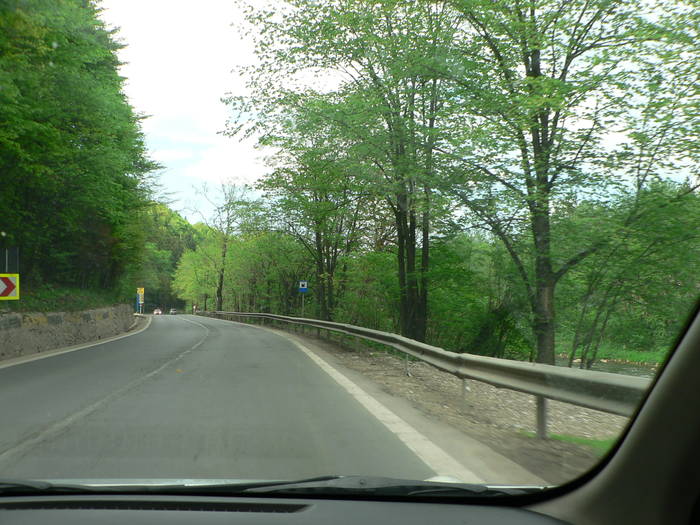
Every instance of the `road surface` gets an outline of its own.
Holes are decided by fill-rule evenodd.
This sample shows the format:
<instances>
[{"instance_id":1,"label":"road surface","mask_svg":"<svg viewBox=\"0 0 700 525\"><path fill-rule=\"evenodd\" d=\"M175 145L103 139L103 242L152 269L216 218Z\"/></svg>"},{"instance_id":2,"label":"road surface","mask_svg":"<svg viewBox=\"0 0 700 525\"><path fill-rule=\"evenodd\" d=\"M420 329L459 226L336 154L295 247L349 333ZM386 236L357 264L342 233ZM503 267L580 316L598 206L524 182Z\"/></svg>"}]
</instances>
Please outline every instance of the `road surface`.
<instances>
[{"instance_id":1,"label":"road surface","mask_svg":"<svg viewBox=\"0 0 700 525\"><path fill-rule=\"evenodd\" d=\"M95 346L0 369L0 477L41 478L179 478L294 479L329 474L389 476L416 479L433 477L436 473L393 432L305 353L286 338L259 328L189 315L154 316L150 326L141 333Z\"/></svg>"}]
</instances>

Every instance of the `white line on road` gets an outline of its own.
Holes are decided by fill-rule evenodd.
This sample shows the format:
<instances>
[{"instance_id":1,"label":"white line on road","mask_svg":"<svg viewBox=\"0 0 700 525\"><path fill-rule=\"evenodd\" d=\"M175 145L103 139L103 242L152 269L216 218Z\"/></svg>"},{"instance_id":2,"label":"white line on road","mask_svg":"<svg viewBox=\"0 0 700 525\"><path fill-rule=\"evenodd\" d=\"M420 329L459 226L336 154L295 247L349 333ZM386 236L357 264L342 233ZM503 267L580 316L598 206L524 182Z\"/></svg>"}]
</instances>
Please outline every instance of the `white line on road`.
<instances>
[{"instance_id":1,"label":"white line on road","mask_svg":"<svg viewBox=\"0 0 700 525\"><path fill-rule=\"evenodd\" d=\"M154 370L138 378L94 403L49 426L32 437L24 438L22 442L0 453L0 464L19 458L36 446L59 435L75 423L103 407L132 389L147 381L197 348L205 341L210 332L206 326L196 322L184 319L205 329L203 337L191 347L183 351Z\"/></svg>"},{"instance_id":2,"label":"white line on road","mask_svg":"<svg viewBox=\"0 0 700 525\"><path fill-rule=\"evenodd\" d=\"M298 341L292 339L292 342L368 410L375 417L391 431L430 468L439 476L455 478L465 483L484 483L484 480L471 471L378 401L369 395L345 376Z\"/></svg>"},{"instance_id":3,"label":"white line on road","mask_svg":"<svg viewBox=\"0 0 700 525\"><path fill-rule=\"evenodd\" d=\"M485 483L485 480L466 467L381 403L372 397L344 375L294 338L286 334L263 327L232 321L237 324L274 333L292 342L316 364L341 386L393 433L421 460L440 477L453 478L465 483ZM208 318L210 320L232 323L231 321Z\"/></svg>"}]
</instances>

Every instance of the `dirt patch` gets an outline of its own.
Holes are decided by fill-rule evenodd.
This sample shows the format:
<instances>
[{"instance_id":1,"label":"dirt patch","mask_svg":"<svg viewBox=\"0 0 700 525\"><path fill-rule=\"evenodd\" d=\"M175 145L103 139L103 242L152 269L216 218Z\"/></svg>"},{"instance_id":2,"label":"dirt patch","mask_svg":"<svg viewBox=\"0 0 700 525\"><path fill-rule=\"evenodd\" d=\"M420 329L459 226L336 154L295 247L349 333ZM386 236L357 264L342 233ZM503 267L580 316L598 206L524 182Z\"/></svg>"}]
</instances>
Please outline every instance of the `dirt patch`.
<instances>
[{"instance_id":1,"label":"dirt patch","mask_svg":"<svg viewBox=\"0 0 700 525\"><path fill-rule=\"evenodd\" d=\"M499 453L514 461L549 483L558 484L572 480L593 467L600 459L599 453L590 447L551 439L539 440L529 436L535 429L535 401L534 396L496 387L475 381L468 381L467 397L463 401L461 380L419 361L408 362L408 371L405 359L386 352L359 347L341 346L322 339L313 338L314 343L319 346L341 365L360 373L380 386L386 393L409 400L414 407L429 417L447 424L480 441ZM548 432L593 439L610 439L619 435L627 424L628 418L608 414L550 400Z\"/></svg>"}]
</instances>

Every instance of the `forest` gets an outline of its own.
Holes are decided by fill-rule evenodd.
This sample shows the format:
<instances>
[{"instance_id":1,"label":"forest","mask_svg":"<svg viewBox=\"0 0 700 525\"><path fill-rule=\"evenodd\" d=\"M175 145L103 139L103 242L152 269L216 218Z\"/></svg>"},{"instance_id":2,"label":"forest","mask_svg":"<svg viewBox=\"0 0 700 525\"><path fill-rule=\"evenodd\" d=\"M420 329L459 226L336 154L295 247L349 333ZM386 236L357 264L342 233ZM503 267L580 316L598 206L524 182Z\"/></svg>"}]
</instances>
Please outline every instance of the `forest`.
<instances>
[{"instance_id":1,"label":"forest","mask_svg":"<svg viewBox=\"0 0 700 525\"><path fill-rule=\"evenodd\" d=\"M237 29L256 40L257 63L238 70L248 81L249 95L224 98L231 114L226 132L231 138L254 137L267 154L268 174L247 192L234 184L222 184L217 209L201 245L183 255L177 270L178 293L192 303L219 310L254 311L300 315L299 280L309 280L305 314L390 331L451 350L554 364L556 355L566 355L568 364L589 367L602 354L658 362L681 328L698 294L698 135L700 110L698 43L699 12L690 2L602 0L454 0L422 2L395 0L292 0L266 4L241 2L247 16Z\"/></svg>"},{"instance_id":2,"label":"forest","mask_svg":"<svg viewBox=\"0 0 700 525\"><path fill-rule=\"evenodd\" d=\"M119 76L118 42L100 19L97 5L81 0L1 0L0 5L0 188L0 232L0 248L19 248L22 300L2 302L2 309L66 309L117 301L131 303L138 283L145 282L156 294L155 300L176 301L170 290L171 273L184 249L194 247L194 228L156 199L155 171L160 167L149 159L140 125L143 116L136 114L122 91L124 79Z\"/></svg>"},{"instance_id":3,"label":"forest","mask_svg":"<svg viewBox=\"0 0 700 525\"><path fill-rule=\"evenodd\" d=\"M246 96L222 95L230 141L254 138L266 156L267 175L249 187L233 179L199 192L213 211L192 225L158 196L157 164L149 158L140 121L124 94L114 34L100 22L98 5L80 0L3 0L0 4L0 164L2 171L0 246L21 248L24 301L1 308L74 307L66 297L95 292L103 302L132 302L136 286L148 288L147 305L303 315L331 320L394 332L450 350L506 358L588 367L604 357L658 363L676 338L698 296L700 281L700 200L698 196L700 149L700 14L693 2L657 1L645 4L624 0L432 0L358 0L238 2L246 16L231 29L254 39L257 61L236 71L249 83ZM303 304L298 281L310 283Z\"/></svg>"}]
</instances>

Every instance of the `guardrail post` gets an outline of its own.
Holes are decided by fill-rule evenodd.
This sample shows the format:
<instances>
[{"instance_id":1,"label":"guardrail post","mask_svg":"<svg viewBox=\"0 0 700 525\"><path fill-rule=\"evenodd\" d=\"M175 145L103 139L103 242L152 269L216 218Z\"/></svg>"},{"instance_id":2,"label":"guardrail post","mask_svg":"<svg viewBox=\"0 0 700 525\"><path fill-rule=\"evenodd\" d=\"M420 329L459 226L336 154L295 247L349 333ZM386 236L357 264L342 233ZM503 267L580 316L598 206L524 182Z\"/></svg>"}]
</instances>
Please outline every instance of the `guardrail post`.
<instances>
[{"instance_id":1,"label":"guardrail post","mask_svg":"<svg viewBox=\"0 0 700 525\"><path fill-rule=\"evenodd\" d=\"M466 405L468 387L467 385L466 378L461 378L461 385L462 405Z\"/></svg>"},{"instance_id":2,"label":"guardrail post","mask_svg":"<svg viewBox=\"0 0 700 525\"><path fill-rule=\"evenodd\" d=\"M536 396L536 434L537 438L542 439L547 439L547 398L540 396Z\"/></svg>"}]
</instances>

